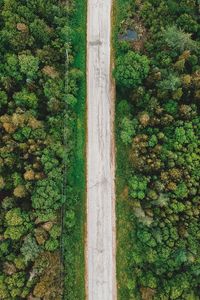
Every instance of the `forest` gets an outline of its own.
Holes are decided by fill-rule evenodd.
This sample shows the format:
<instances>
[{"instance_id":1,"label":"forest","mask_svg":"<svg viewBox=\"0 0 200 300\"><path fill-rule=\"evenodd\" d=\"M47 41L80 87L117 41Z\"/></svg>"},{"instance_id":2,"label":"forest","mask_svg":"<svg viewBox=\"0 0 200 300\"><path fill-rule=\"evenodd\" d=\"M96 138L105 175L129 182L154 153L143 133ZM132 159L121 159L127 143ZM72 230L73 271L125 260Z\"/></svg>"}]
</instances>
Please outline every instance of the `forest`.
<instances>
[{"instance_id":1,"label":"forest","mask_svg":"<svg viewBox=\"0 0 200 300\"><path fill-rule=\"evenodd\" d=\"M200 141L199 137L200 127L199 103L200 99L200 68L199 64L200 44L199 1L192 0L168 1L160 0L116 0L114 24L115 69L113 73L117 86L116 119L117 159L117 239L118 243L117 258L117 273L119 289L119 299L156 300L196 300L200 299L200 231L199 218L200 208L199 203L200 155ZM125 39L127 31L137 32L137 37L133 40Z\"/></svg>"},{"instance_id":2,"label":"forest","mask_svg":"<svg viewBox=\"0 0 200 300\"><path fill-rule=\"evenodd\" d=\"M31 299L82 299L84 294L84 261L83 244L84 226L84 148L85 74L85 2L76 0L68 2L52 0L0 0L0 134L0 299L6 300Z\"/></svg>"}]
</instances>

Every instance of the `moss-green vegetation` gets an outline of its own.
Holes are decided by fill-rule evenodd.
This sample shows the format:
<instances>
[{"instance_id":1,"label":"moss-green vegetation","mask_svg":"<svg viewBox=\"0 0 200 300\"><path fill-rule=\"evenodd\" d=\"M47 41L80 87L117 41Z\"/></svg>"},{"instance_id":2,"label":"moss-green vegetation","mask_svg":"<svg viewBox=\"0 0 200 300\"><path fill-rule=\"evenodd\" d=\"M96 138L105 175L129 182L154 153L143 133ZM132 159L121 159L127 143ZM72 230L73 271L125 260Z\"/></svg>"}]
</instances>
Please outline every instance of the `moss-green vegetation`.
<instances>
[{"instance_id":1,"label":"moss-green vegetation","mask_svg":"<svg viewBox=\"0 0 200 300\"><path fill-rule=\"evenodd\" d=\"M86 116L86 25L87 1L83 0L81 1L76 1L76 7L72 18L70 18L70 26L75 29L71 42L74 46L74 51L76 54L72 66L77 69L81 70L82 76L77 94L77 98L78 100L75 109L76 116L74 134L73 138L75 143L74 147L74 151L71 158L71 164L67 180L68 191L67 194L71 196L67 201L67 206L70 210L65 225L66 235L64 232L63 237L65 248L64 252L65 260L65 295L64 299L70 300L85 299L85 267L84 263L85 229L85 192L86 188L85 171L85 156L86 124L85 120ZM70 231L69 224L73 218L75 222ZM71 204L72 202L75 210L71 211Z\"/></svg>"},{"instance_id":2,"label":"moss-green vegetation","mask_svg":"<svg viewBox=\"0 0 200 300\"><path fill-rule=\"evenodd\" d=\"M115 44L116 67L114 73L117 85L116 123L117 137L117 213L118 221L117 238L118 242L117 257L117 271L119 287L119 299L168 300L166 299L192 300L199 299L199 283L200 258L199 245L200 239L199 232L199 169L200 165L199 146L199 130L200 126L199 109L200 90L199 79L199 57L200 51L198 13L198 5L196 1L153 1L149 0L137 1L126 1L116 0L114 45ZM136 30L140 39L130 42L117 39L119 33L124 33L128 29Z\"/></svg>"},{"instance_id":3,"label":"moss-green vegetation","mask_svg":"<svg viewBox=\"0 0 200 300\"><path fill-rule=\"evenodd\" d=\"M30 0L26 1L14 0L0 1L0 56L1 60L0 67L0 200L0 299L12 300L33 298L46 299L84 299L84 198L85 176L84 164L85 106L85 34L86 12L85 1L75 1L66 2L51 0Z\"/></svg>"}]
</instances>

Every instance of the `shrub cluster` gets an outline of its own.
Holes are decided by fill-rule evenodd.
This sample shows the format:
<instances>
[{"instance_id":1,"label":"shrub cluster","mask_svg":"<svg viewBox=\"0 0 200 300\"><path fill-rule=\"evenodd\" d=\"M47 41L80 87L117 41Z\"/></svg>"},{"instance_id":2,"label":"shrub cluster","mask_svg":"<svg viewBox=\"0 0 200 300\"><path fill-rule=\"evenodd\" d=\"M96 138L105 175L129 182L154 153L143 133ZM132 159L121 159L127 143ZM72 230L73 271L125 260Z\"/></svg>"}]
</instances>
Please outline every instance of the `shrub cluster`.
<instances>
[{"instance_id":1,"label":"shrub cluster","mask_svg":"<svg viewBox=\"0 0 200 300\"><path fill-rule=\"evenodd\" d=\"M127 153L128 165L128 171L124 168L119 176L123 176L125 184L128 188L128 195L130 203L132 231L130 235L130 252L126 253L129 258L129 278L126 289L126 299L148 299L163 300L167 299L192 300L199 299L200 277L200 253L199 249L200 237L199 215L200 215L199 189L200 171L200 142L199 138L200 122L199 110L200 90L200 75L199 58L200 50L198 14L198 5L196 1L158 1L142 0L130 5L130 10L127 15L127 20L119 25L119 30L132 29L139 23L146 35L136 42L117 41L117 59L116 68L114 74L117 82L118 98L117 109L118 129L120 138L118 147ZM125 22L127 28L122 28Z\"/></svg>"}]
</instances>

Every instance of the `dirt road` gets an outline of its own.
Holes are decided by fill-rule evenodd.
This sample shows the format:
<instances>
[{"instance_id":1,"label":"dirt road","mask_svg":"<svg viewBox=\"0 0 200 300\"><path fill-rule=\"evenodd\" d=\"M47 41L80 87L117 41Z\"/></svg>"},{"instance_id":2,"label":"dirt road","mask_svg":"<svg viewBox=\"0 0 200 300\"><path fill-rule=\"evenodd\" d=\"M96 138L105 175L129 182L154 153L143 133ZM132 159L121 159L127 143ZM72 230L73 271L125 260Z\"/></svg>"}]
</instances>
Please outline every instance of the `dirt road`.
<instances>
[{"instance_id":1,"label":"dirt road","mask_svg":"<svg viewBox=\"0 0 200 300\"><path fill-rule=\"evenodd\" d=\"M114 176L114 152L113 121L114 106L112 94L111 71L111 14L112 0L88 0L87 61L87 107L88 111L87 152L87 245L86 249L87 289L87 299L92 300L116 300L116 285L115 262L115 199Z\"/></svg>"}]
</instances>

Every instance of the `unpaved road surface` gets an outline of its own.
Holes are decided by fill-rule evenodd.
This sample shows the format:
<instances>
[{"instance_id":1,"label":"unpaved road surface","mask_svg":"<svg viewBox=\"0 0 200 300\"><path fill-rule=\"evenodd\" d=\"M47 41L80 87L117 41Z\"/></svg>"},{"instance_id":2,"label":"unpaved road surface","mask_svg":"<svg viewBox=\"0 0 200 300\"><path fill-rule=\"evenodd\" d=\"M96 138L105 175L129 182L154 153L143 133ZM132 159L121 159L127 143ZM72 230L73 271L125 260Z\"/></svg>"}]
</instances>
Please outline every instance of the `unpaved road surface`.
<instances>
[{"instance_id":1,"label":"unpaved road surface","mask_svg":"<svg viewBox=\"0 0 200 300\"><path fill-rule=\"evenodd\" d=\"M111 14L112 0L88 0L87 49L87 108L88 112L87 149L87 233L86 262L87 278L86 282L87 286L87 299L92 300L116 300L115 240L115 199L114 176L114 152L113 121L114 107L113 86L111 80Z\"/></svg>"}]
</instances>

